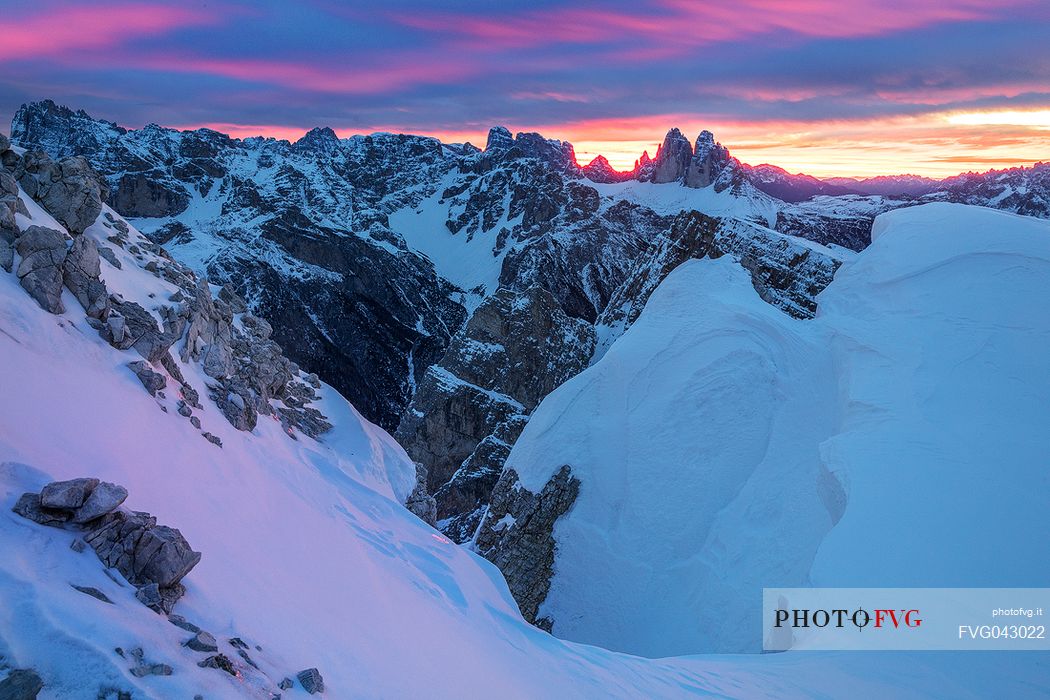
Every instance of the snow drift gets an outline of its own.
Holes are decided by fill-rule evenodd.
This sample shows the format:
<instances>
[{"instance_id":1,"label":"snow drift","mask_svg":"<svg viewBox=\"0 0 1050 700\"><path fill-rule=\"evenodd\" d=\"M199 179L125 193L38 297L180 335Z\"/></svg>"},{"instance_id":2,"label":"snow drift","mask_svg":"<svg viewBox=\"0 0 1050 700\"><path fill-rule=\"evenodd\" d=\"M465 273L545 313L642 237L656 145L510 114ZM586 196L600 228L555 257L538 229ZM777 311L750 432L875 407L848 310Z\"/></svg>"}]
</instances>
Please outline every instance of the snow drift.
<instances>
[{"instance_id":1,"label":"snow drift","mask_svg":"<svg viewBox=\"0 0 1050 700\"><path fill-rule=\"evenodd\" d=\"M1046 455L1050 452L1050 371L1045 357L1050 334L1050 226L1044 221L961 205L935 204L885 213L876 220L873 245L843 265L821 297L816 320L796 321L761 301L740 268L728 259L690 261L676 269L653 294L638 320L597 363L543 400L506 461L535 492L564 464L582 481L576 505L554 527L558 550L550 593L540 610L561 637L647 655L761 650L760 601L762 587L815 586L1040 586L1050 579L1050 561L1032 555L1031 544L1048 540Z\"/></svg>"}]
</instances>

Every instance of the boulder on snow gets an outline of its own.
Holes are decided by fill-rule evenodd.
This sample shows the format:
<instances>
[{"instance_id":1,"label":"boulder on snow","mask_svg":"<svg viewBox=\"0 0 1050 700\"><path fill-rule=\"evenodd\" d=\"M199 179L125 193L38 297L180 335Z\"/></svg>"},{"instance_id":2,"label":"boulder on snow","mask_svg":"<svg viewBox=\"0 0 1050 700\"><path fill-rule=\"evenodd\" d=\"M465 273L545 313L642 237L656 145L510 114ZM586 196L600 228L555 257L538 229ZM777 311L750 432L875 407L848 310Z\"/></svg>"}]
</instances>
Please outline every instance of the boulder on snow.
<instances>
[{"instance_id":1,"label":"boulder on snow","mask_svg":"<svg viewBox=\"0 0 1050 700\"><path fill-rule=\"evenodd\" d=\"M320 693L324 693L324 686L323 679L317 668L311 668L298 672L297 677L300 683L307 692L311 694Z\"/></svg>"},{"instance_id":2,"label":"boulder on snow","mask_svg":"<svg viewBox=\"0 0 1050 700\"><path fill-rule=\"evenodd\" d=\"M51 509L42 506L39 494L29 493L24 493L12 508L13 512L25 518L43 525L60 527L70 519L71 515L66 511Z\"/></svg>"},{"instance_id":3,"label":"boulder on snow","mask_svg":"<svg viewBox=\"0 0 1050 700\"><path fill-rule=\"evenodd\" d=\"M93 547L101 560L108 566L116 568L130 582L137 585L156 583L161 589L176 585L200 560L201 554L193 550L178 529L156 525L156 518L147 513L117 511L108 515L97 528L85 536L87 543Z\"/></svg>"},{"instance_id":4,"label":"boulder on snow","mask_svg":"<svg viewBox=\"0 0 1050 700\"><path fill-rule=\"evenodd\" d=\"M47 508L73 510L80 508L86 501L96 486L101 482L96 478L78 478L70 480L53 482L45 486L42 490L40 496L41 505Z\"/></svg>"},{"instance_id":5,"label":"boulder on snow","mask_svg":"<svg viewBox=\"0 0 1050 700\"><path fill-rule=\"evenodd\" d=\"M140 360L131 362L127 365L134 373L151 396L156 396L157 392L165 388L166 384L166 379L164 375L153 370L151 366L145 361Z\"/></svg>"},{"instance_id":6,"label":"boulder on snow","mask_svg":"<svg viewBox=\"0 0 1050 700\"><path fill-rule=\"evenodd\" d=\"M237 672L232 662L226 655L220 653L209 657L198 663L198 666L204 668L215 668L226 672L233 676L237 676Z\"/></svg>"},{"instance_id":7,"label":"boulder on snow","mask_svg":"<svg viewBox=\"0 0 1050 700\"><path fill-rule=\"evenodd\" d=\"M59 231L41 226L29 226L15 242L15 248L21 258L17 271L21 286L47 311L57 314L65 312L61 299L62 288L64 281L62 268L67 252L65 235Z\"/></svg>"},{"instance_id":8,"label":"boulder on snow","mask_svg":"<svg viewBox=\"0 0 1050 700\"><path fill-rule=\"evenodd\" d=\"M83 524L101 517L117 509L126 499L128 495L127 489L122 486L107 482L99 482L91 492L84 504L74 512L72 523Z\"/></svg>"},{"instance_id":9,"label":"boulder on snow","mask_svg":"<svg viewBox=\"0 0 1050 700\"><path fill-rule=\"evenodd\" d=\"M199 631L183 645L194 651L205 652L214 652L218 651L217 642L213 635L205 631Z\"/></svg>"},{"instance_id":10,"label":"boulder on snow","mask_svg":"<svg viewBox=\"0 0 1050 700\"><path fill-rule=\"evenodd\" d=\"M9 673L7 677L0 682L0 697L4 700L35 700L43 687L43 682L40 676L31 669L15 669Z\"/></svg>"}]
</instances>

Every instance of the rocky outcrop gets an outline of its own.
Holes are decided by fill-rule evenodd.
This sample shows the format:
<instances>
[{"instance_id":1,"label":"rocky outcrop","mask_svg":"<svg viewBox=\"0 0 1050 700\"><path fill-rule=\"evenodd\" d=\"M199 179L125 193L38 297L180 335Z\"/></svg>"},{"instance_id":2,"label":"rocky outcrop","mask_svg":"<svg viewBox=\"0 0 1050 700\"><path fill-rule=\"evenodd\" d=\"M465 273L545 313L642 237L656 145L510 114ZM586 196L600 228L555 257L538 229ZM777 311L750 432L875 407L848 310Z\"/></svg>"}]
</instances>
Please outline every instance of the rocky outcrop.
<instances>
[{"instance_id":1,"label":"rocky outcrop","mask_svg":"<svg viewBox=\"0 0 1050 700\"><path fill-rule=\"evenodd\" d=\"M158 391L163 390L166 385L166 379L163 374L154 371L148 363L143 361L135 361L127 364L128 366L140 381L144 387L151 396L156 396Z\"/></svg>"},{"instance_id":2,"label":"rocky outcrop","mask_svg":"<svg viewBox=\"0 0 1050 700\"><path fill-rule=\"evenodd\" d=\"M598 324L612 330L604 335L607 343L632 324L642 310L650 295L670 272L688 259L730 255L749 271L755 289L765 301L798 318L811 318L817 310L816 297L831 281L841 261L828 252L796 242L771 230L736 219L717 219L694 211L678 215L669 231L656 238L650 253L641 260L627 283L618 289Z\"/></svg>"},{"instance_id":3,"label":"rocky outcrop","mask_svg":"<svg viewBox=\"0 0 1050 700\"><path fill-rule=\"evenodd\" d=\"M437 501L429 492L427 481L427 469L421 464L416 462L416 482L413 490L406 499L405 507L426 523L432 526L436 526L437 516Z\"/></svg>"},{"instance_id":4,"label":"rocky outcrop","mask_svg":"<svg viewBox=\"0 0 1050 700\"><path fill-rule=\"evenodd\" d=\"M33 669L15 669L10 671L0 683L0 698L7 700L35 700L44 686L43 680Z\"/></svg>"},{"instance_id":5,"label":"rocky outcrop","mask_svg":"<svg viewBox=\"0 0 1050 700\"><path fill-rule=\"evenodd\" d=\"M30 226L16 239L14 247L21 259L16 272L22 287L43 309L55 314L64 313L65 309L61 299L63 284L63 265L67 252L67 238L63 233L43 226Z\"/></svg>"},{"instance_id":6,"label":"rocky outcrop","mask_svg":"<svg viewBox=\"0 0 1050 700\"><path fill-rule=\"evenodd\" d=\"M678 181L684 176L693 156L693 150L691 145L678 129L674 128L668 132L658 150L653 162L651 181L658 184Z\"/></svg>"},{"instance_id":7,"label":"rocky outcrop","mask_svg":"<svg viewBox=\"0 0 1050 700\"><path fill-rule=\"evenodd\" d=\"M306 692L312 694L324 693L324 683L321 675L317 668L310 668L299 672L296 677Z\"/></svg>"},{"instance_id":8,"label":"rocky outcrop","mask_svg":"<svg viewBox=\"0 0 1050 700\"><path fill-rule=\"evenodd\" d=\"M110 202L114 209L127 217L165 217L177 215L187 208L189 201L189 196L182 187L176 187L159 173L145 172L125 173L116 182Z\"/></svg>"},{"instance_id":9,"label":"rocky outcrop","mask_svg":"<svg viewBox=\"0 0 1050 700\"><path fill-rule=\"evenodd\" d=\"M713 134L709 131L705 130L698 135L692 157L683 175L683 182L687 187L698 188L704 188L714 183L716 179L730 161L728 150L719 143L715 142Z\"/></svg>"},{"instance_id":10,"label":"rocky outcrop","mask_svg":"<svg viewBox=\"0 0 1050 700\"><path fill-rule=\"evenodd\" d=\"M590 323L568 317L551 294L537 285L520 292L501 288L477 309L463 330L456 336L441 363L429 369L395 436L414 460L427 465L429 487L437 499L437 519L457 518L444 529L459 542L469 537L478 512L487 502L487 494L501 471L504 449L515 440L526 417L551 390L586 367L596 342Z\"/></svg>"},{"instance_id":11,"label":"rocky outcrop","mask_svg":"<svg viewBox=\"0 0 1050 700\"><path fill-rule=\"evenodd\" d=\"M581 169L582 175L592 182L601 183L609 183L622 182L636 178L633 172L622 172L615 170L604 156L598 155L586 166Z\"/></svg>"},{"instance_id":12,"label":"rocky outcrop","mask_svg":"<svg viewBox=\"0 0 1050 700\"><path fill-rule=\"evenodd\" d=\"M109 296L105 283L101 279L101 270L99 250L94 239L88 236L76 236L63 262L63 279L65 287L70 291L81 305L88 317L106 321L110 311Z\"/></svg>"},{"instance_id":13,"label":"rocky outcrop","mask_svg":"<svg viewBox=\"0 0 1050 700\"><path fill-rule=\"evenodd\" d=\"M129 493L121 486L89 477L49 483L39 494L24 493L13 508L15 513L43 525L77 529L107 567L115 568L131 583L139 587L139 599L159 611L168 612L184 591L179 581L200 561L201 553L193 551L178 529L157 525L156 518L147 513L118 510Z\"/></svg>"},{"instance_id":14,"label":"rocky outcrop","mask_svg":"<svg viewBox=\"0 0 1050 700\"><path fill-rule=\"evenodd\" d=\"M29 151L15 162L12 174L29 196L40 202L43 207L73 234L81 233L96 220L102 210L102 203L108 194L107 186L84 158L78 155L54 163L46 153L39 151Z\"/></svg>"},{"instance_id":15,"label":"rocky outcrop","mask_svg":"<svg viewBox=\"0 0 1050 700\"><path fill-rule=\"evenodd\" d=\"M563 466L544 486L538 494L523 487L515 470L509 466L502 474L492 493L491 502L476 539L476 550L501 569L524 618L549 632L554 621L547 618L537 618L539 608L549 592L555 556L556 545L552 532L558 519L571 509L579 493L579 480L572 476L570 466Z\"/></svg>"}]
</instances>

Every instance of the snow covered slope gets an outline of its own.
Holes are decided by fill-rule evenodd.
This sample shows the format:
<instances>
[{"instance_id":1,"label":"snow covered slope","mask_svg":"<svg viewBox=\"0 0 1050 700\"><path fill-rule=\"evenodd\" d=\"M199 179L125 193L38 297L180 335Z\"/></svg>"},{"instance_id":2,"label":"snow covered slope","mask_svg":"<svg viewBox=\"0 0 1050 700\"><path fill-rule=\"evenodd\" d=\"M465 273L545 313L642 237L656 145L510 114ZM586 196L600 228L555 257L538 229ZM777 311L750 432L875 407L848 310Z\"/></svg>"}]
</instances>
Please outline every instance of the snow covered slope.
<instances>
[{"instance_id":1,"label":"snow covered slope","mask_svg":"<svg viewBox=\"0 0 1050 700\"><path fill-rule=\"evenodd\" d=\"M759 601L762 586L1040 586L1050 579L1050 561L1031 555L1031 543L1050 540L1046 508L1050 375L1044 353L1050 339L1050 223L963 205L931 204L879 216L873 245L843 265L822 295L816 320L793 320L762 303L743 272L724 259L687 261L655 291L638 320L600 361L549 395L539 406L506 461L529 490L537 491L565 464L581 482L577 502L554 528L558 549L550 593L540 611L563 637L647 655L760 649Z\"/></svg>"},{"instance_id":2,"label":"snow covered slope","mask_svg":"<svg viewBox=\"0 0 1050 700\"><path fill-rule=\"evenodd\" d=\"M270 698L281 678L314 666L324 675L327 697L624 697L737 696L775 698L808 697L816 687L864 697L924 697L939 689L958 697L979 697L988 691L987 670L1001 664L1012 676L1006 690L1020 698L1038 679L1008 658L985 656L958 674L947 657L828 655L688 658L652 661L558 640L525 623L496 568L426 525L400 505L414 470L402 449L328 387L322 387L322 408L335 427L318 441L304 435L293 441L276 420L262 420L250 431L235 430L209 400L194 414L222 439L222 449L210 443L174 411L174 399L148 395L125 364L139 356L110 347L87 323L69 291L62 292L66 313L49 314L24 292L13 273L0 272L0 683L12 668L32 667L44 680L43 699L143 698ZM9 511L18 496L52 480L92 475L128 487L127 507L150 512L179 529L204 557L183 581L188 589L175 611L217 636L219 648L235 660L238 676L197 665L203 655L182 646L191 635L137 601L132 587L103 565L91 550L73 551L74 532L38 525ZM171 289L141 268L133 254L118 250L121 267L103 267L107 288L146 305ZM20 230L30 223L61 229L56 221L21 193L27 211L16 218ZM171 666L172 675L132 675L134 648L141 648L147 662ZM242 639L258 669L245 665L229 640ZM206 382L195 363L183 363L182 370L198 386ZM101 237L108 209L81 236ZM71 588L71 584L97 589L111 604ZM283 697L308 697L297 684Z\"/></svg>"}]
</instances>

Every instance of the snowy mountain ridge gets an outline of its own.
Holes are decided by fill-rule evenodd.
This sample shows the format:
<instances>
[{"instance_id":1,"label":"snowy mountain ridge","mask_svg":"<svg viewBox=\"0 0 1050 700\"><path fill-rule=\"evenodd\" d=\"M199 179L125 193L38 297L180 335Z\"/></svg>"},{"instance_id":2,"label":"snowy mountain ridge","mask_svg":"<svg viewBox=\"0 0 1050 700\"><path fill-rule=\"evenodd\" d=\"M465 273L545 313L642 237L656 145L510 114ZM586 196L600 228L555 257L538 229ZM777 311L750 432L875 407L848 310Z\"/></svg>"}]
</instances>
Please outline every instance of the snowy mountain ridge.
<instances>
[{"instance_id":1,"label":"snowy mountain ridge","mask_svg":"<svg viewBox=\"0 0 1050 700\"><path fill-rule=\"evenodd\" d=\"M393 434L417 468L399 493L415 512L455 542L474 543L502 569L527 620L543 622L542 602L553 584L554 528L569 507L574 475L557 483L548 501L515 487L519 473L507 459L547 395L589 367L596 368L638 318L668 275L691 259L718 259L735 267L778 320L809 319L820 315L819 294L870 242L872 223L881 213L933 200L966 197L968 201L1039 215L1046 190L1040 167L960 180L960 188L919 197L824 193L791 203L770 193L777 187L786 199L802 199L812 180L771 167L743 165L706 131L693 142L673 129L654 158L643 157L631 178L613 174L600 163L580 169L569 143L493 127L483 150L410 135L380 134L339 139L331 129L316 128L294 143L269 139L232 139L209 129L181 132L154 126L132 131L46 101L22 107L11 130L18 143L60 156L80 155L101 173L109 191L105 201L180 263L244 299L250 316L264 316L282 353L347 396L363 415ZM503 516L478 527L491 509L533 513L530 533L511 541L492 528ZM246 429L253 419L234 390L221 405ZM545 618L556 627L567 614L561 609Z\"/></svg>"},{"instance_id":2,"label":"snowy mountain ridge","mask_svg":"<svg viewBox=\"0 0 1050 700\"><path fill-rule=\"evenodd\" d=\"M994 687L1015 697L1028 695L1039 679L1013 655L982 655L963 666L946 656L886 655L880 658L827 654L645 659L555 639L525 622L496 567L433 530L400 505L415 482L415 466L401 447L324 383L312 402L333 426L326 433L290 435L279 420L258 420L250 430L239 430L217 400L202 394L193 412L223 445L212 444L179 410L181 402L128 368L155 345L123 344L105 320L101 334L94 326L99 308L76 269L105 286L118 309L133 303L152 314L184 289L164 276L180 272L157 246L87 190L65 201L42 192L51 214L21 186L33 173L15 180L5 174L2 231L12 270L0 271L0 346L4 364L0 426L0 610L0 683L5 691L33 676L47 698L308 697L321 677L327 697L477 696L650 697L746 695L755 698L807 697L815 686L863 696L921 697L933 692L978 698ZM36 524L9 510L24 492L37 492L50 481L88 475L127 487L129 508L144 509L180 529L202 558L183 580L185 592L171 617L144 606L129 583L76 543L77 532ZM186 361L177 353L149 370L185 386L206 386L211 380L206 353ZM57 278L48 271L71 253L93 245L103 259L98 273L68 266ZM741 289L754 290L751 278L726 258L688 263L683 271L714 264L740 277ZM40 238L33 226L51 230L62 245L36 257L25 245ZM241 311L231 320L234 327L261 326ZM5 163L27 158L25 152L3 148ZM70 231L57 220L86 221L83 232ZM227 661L208 664L208 645L213 645ZM211 298L212 305L237 303L229 292ZM173 341L176 349L194 333L188 325ZM765 314L789 317L758 301ZM33 271L41 284L21 283ZM90 185L71 176L68 185Z\"/></svg>"}]
</instances>

